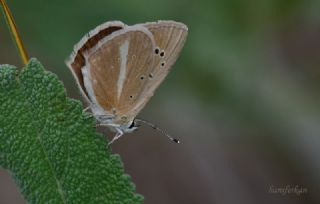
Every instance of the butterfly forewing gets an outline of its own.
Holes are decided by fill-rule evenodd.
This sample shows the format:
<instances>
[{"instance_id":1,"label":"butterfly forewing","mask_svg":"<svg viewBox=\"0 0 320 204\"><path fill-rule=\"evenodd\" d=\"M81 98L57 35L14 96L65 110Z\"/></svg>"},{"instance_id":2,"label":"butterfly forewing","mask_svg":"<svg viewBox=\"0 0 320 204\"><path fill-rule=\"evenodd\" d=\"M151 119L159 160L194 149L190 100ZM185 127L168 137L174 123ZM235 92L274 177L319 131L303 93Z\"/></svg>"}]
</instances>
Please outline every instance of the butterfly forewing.
<instances>
[{"instance_id":1,"label":"butterfly forewing","mask_svg":"<svg viewBox=\"0 0 320 204\"><path fill-rule=\"evenodd\" d=\"M104 41L102 41L94 48L84 54L87 61L86 69L88 70L93 93L89 93L90 98L94 97L99 106L101 106L105 111L113 114L119 117L125 117L129 120L133 119L134 116L129 113L139 102L138 96L140 95L143 88L148 81L141 79L143 73L146 73L152 69L154 57L153 58L152 51L154 48L154 44L151 33L146 29L140 26L132 26Z\"/></svg>"},{"instance_id":2,"label":"butterfly forewing","mask_svg":"<svg viewBox=\"0 0 320 204\"><path fill-rule=\"evenodd\" d=\"M98 26L87 34L74 46L74 50L72 54L70 56L66 63L76 79L82 93L87 100L88 100L88 94L84 86L83 76L81 71L82 67L84 67L86 63L83 54L86 51L97 45L100 40L106 37L116 31L121 29L126 25L119 21L113 21L111 22L107 22L103 24Z\"/></svg>"}]
</instances>

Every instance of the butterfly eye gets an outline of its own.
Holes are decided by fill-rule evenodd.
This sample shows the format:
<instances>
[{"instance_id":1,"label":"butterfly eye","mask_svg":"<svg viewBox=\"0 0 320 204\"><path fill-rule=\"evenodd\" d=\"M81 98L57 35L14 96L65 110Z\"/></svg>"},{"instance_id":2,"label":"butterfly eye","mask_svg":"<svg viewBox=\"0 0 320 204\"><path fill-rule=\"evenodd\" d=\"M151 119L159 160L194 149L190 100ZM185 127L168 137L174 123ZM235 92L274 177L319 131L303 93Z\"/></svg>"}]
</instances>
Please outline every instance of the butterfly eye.
<instances>
[{"instance_id":1,"label":"butterfly eye","mask_svg":"<svg viewBox=\"0 0 320 204\"><path fill-rule=\"evenodd\" d=\"M153 74L151 72L149 75L149 78L153 78Z\"/></svg>"},{"instance_id":2,"label":"butterfly eye","mask_svg":"<svg viewBox=\"0 0 320 204\"><path fill-rule=\"evenodd\" d=\"M162 68L165 64L165 62L162 62L161 64Z\"/></svg>"},{"instance_id":3,"label":"butterfly eye","mask_svg":"<svg viewBox=\"0 0 320 204\"><path fill-rule=\"evenodd\" d=\"M143 80L145 78L143 74L141 77L140 75L140 79Z\"/></svg>"},{"instance_id":4,"label":"butterfly eye","mask_svg":"<svg viewBox=\"0 0 320 204\"><path fill-rule=\"evenodd\" d=\"M161 51L160 56L163 57L164 57L165 54L164 51Z\"/></svg>"},{"instance_id":5,"label":"butterfly eye","mask_svg":"<svg viewBox=\"0 0 320 204\"><path fill-rule=\"evenodd\" d=\"M133 120L131 124L129 127L130 130L132 128L135 127L135 124Z\"/></svg>"},{"instance_id":6,"label":"butterfly eye","mask_svg":"<svg viewBox=\"0 0 320 204\"><path fill-rule=\"evenodd\" d=\"M131 95L128 97L133 98L133 96Z\"/></svg>"}]
</instances>

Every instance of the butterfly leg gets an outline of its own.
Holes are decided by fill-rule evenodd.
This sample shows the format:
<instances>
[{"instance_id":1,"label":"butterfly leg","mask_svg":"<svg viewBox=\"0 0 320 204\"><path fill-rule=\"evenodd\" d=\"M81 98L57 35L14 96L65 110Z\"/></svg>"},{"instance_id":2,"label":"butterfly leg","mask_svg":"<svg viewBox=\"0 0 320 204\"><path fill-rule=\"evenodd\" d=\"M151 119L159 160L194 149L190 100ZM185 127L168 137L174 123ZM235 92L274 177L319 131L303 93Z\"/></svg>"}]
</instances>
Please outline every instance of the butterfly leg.
<instances>
[{"instance_id":1,"label":"butterfly leg","mask_svg":"<svg viewBox=\"0 0 320 204\"><path fill-rule=\"evenodd\" d=\"M116 129L117 131L116 136L115 134L114 138L107 144L110 145L115 141L118 139L124 134L122 130L118 129Z\"/></svg>"},{"instance_id":2,"label":"butterfly leg","mask_svg":"<svg viewBox=\"0 0 320 204\"><path fill-rule=\"evenodd\" d=\"M90 106L86 107L84 110L83 108L83 112L87 112L90 108Z\"/></svg>"}]
</instances>

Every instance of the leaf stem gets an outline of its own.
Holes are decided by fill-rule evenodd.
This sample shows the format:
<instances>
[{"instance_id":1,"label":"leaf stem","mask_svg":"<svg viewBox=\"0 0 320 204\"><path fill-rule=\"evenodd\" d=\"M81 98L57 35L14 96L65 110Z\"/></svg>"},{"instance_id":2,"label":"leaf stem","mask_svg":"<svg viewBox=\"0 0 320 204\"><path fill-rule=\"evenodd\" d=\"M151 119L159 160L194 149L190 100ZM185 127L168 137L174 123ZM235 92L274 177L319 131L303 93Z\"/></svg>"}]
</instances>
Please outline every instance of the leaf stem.
<instances>
[{"instance_id":1,"label":"leaf stem","mask_svg":"<svg viewBox=\"0 0 320 204\"><path fill-rule=\"evenodd\" d=\"M4 14L8 27L11 32L12 37L14 42L15 42L17 48L21 59L23 64L26 65L27 65L28 61L28 57L26 51L24 47L21 39L19 35L12 15L5 1L6 0L0 0L1 6L2 6L2 10Z\"/></svg>"}]
</instances>

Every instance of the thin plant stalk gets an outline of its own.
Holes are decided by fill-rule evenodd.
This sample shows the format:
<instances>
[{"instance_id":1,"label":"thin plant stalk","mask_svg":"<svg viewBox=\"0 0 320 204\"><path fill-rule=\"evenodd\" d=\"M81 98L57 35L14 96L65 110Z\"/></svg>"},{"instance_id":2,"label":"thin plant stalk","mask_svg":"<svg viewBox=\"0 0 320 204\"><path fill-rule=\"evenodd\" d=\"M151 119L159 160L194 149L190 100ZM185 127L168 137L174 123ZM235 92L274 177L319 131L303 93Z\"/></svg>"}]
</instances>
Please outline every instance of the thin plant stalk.
<instances>
[{"instance_id":1,"label":"thin plant stalk","mask_svg":"<svg viewBox=\"0 0 320 204\"><path fill-rule=\"evenodd\" d=\"M0 0L1 5L7 24L8 27L11 32L12 37L14 42L15 42L17 48L21 59L23 64L26 65L27 65L29 57L28 59L28 57L26 51L24 47L21 39L17 30L16 25L14 21L13 17L5 1L6 0Z\"/></svg>"}]
</instances>

